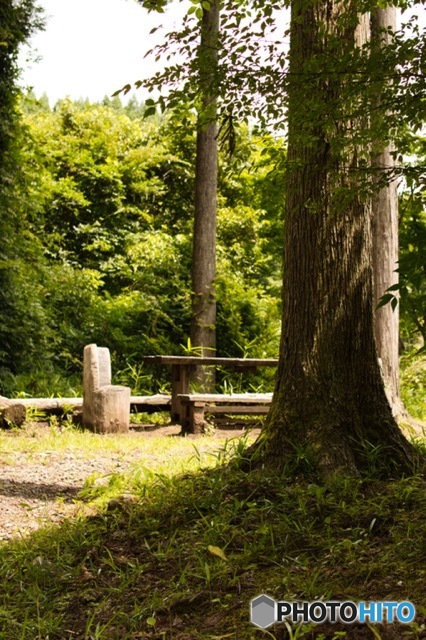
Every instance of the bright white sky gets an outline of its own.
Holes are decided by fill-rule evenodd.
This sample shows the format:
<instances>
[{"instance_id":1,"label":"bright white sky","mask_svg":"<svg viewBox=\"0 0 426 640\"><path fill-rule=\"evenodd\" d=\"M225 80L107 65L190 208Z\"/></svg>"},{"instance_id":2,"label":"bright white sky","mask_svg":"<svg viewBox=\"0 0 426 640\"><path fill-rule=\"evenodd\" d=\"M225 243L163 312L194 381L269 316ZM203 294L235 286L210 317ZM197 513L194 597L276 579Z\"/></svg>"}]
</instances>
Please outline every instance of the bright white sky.
<instances>
[{"instance_id":1,"label":"bright white sky","mask_svg":"<svg viewBox=\"0 0 426 640\"><path fill-rule=\"evenodd\" d=\"M157 42L162 42L165 34L179 24L187 3L174 1L164 14L149 13L133 0L38 0L38 4L44 8L47 17L45 31L38 32L31 40L31 49L26 48L21 52L20 65L22 69L21 85L33 87L37 98L46 92L52 107L58 99L69 96L73 99L88 98L92 101L99 101L124 85L150 75L154 69L152 60L144 59L145 53ZM150 30L160 24L165 27L153 36L149 35ZM141 90L134 93L140 101L145 97ZM41 60L37 62L30 59L38 56Z\"/></svg>"},{"instance_id":2,"label":"bright white sky","mask_svg":"<svg viewBox=\"0 0 426 640\"><path fill-rule=\"evenodd\" d=\"M163 42L165 34L180 24L188 5L187 1L172 1L164 14L149 13L138 5L136 0L38 0L38 4L44 8L47 17L45 31L38 32L31 41L31 51L26 46L19 60L22 70L21 85L33 87L37 98L46 92L52 107L58 99L69 96L73 99L86 98L92 101L99 101L124 85L145 77L149 77L155 69L161 67L161 60L155 68L152 59L144 59L144 55L154 44ZM161 24L164 28L153 35L149 35L150 30ZM134 93L139 100L148 97L139 90ZM421 22L425 23L421 8L417 7ZM40 62L27 60L39 56Z\"/></svg>"}]
</instances>

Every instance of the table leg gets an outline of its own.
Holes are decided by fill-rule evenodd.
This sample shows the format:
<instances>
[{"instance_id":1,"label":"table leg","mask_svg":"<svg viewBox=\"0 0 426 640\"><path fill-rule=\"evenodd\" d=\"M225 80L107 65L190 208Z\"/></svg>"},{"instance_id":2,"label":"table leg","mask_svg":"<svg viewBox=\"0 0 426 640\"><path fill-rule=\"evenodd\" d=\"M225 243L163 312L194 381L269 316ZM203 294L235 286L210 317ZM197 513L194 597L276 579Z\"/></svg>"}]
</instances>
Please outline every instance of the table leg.
<instances>
[{"instance_id":1,"label":"table leg","mask_svg":"<svg viewBox=\"0 0 426 640\"><path fill-rule=\"evenodd\" d=\"M192 368L192 365L187 365L177 364L172 366L172 387L171 410L172 421L183 425L185 418L185 409L182 405L180 399L178 398L178 394L189 394L189 386L190 372Z\"/></svg>"}]
</instances>

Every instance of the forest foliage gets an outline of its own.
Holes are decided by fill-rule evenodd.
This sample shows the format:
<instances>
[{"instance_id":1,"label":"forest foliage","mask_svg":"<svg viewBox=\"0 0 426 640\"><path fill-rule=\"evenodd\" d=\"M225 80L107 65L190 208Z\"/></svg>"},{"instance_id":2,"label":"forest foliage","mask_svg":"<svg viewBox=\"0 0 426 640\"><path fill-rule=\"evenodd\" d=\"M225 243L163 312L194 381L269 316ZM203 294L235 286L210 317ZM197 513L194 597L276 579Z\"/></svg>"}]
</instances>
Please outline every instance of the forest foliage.
<instances>
[{"instance_id":1,"label":"forest foliage","mask_svg":"<svg viewBox=\"0 0 426 640\"><path fill-rule=\"evenodd\" d=\"M17 375L25 374L26 385L40 369L47 376L80 373L82 346L93 341L109 347L114 355L115 369L138 366L143 355L159 353L176 354L188 349L190 302L190 267L194 180L195 128L192 112L143 119L144 107L133 100L124 108L118 98L98 104L62 100L53 108L29 95L22 102L22 127L19 143L19 180L14 183L17 226L13 237L14 255L4 262L4 268L14 273L13 308L4 314L1 358L3 393L24 390L16 387ZM275 356L278 348L279 313L280 248L282 199L275 157L285 151L281 140L264 139L240 126L238 151L231 159L225 152L221 158L218 223L218 348L221 355Z\"/></svg>"},{"instance_id":2,"label":"forest foliage","mask_svg":"<svg viewBox=\"0 0 426 640\"><path fill-rule=\"evenodd\" d=\"M13 225L3 252L2 273L9 276L8 304L1 307L1 392L42 394L66 391L65 380L80 376L82 346L93 341L111 348L115 370L128 371L127 381L140 392L156 391L165 382L140 373L141 357L155 353L174 354L189 352L190 270L194 182L195 116L185 107L172 113L144 118L145 106L133 99L124 107L118 98L106 99L100 104L62 100L51 109L46 100L27 95L21 100L21 127L14 141L16 162L13 183ZM282 189L285 148L283 139L260 135L243 124L237 128L238 141L232 158L224 148L220 161L218 228L218 355L225 356L276 357L279 337L283 193ZM413 182L402 195L401 222L402 334L407 348L425 329L425 278L423 253L426 224L423 190ZM418 139L415 144L423 151L424 141Z\"/></svg>"},{"instance_id":3,"label":"forest foliage","mask_svg":"<svg viewBox=\"0 0 426 640\"><path fill-rule=\"evenodd\" d=\"M196 117L189 92L172 92L174 107L159 114L152 99L143 104L132 98L125 107L116 96L97 104L64 99L51 108L47 99L21 94L16 90L18 45L41 24L32 0L20 3L20 13L5 16L9 49L0 51L3 57L1 96L2 132L0 215L1 246L0 275L0 393L7 395L25 392L34 395L69 392L67 387L74 375L80 379L82 346L93 341L111 348L115 371L128 372L121 377L137 392L157 391L165 381L141 372L141 357L150 354L190 353L191 250L193 217ZM217 273L217 351L219 356L277 356L279 342L283 212L284 208L286 151L284 138L236 121L256 105L246 95L259 95L259 87L249 83L260 75L248 73L244 60L253 60L253 39L260 35L247 29L243 21L229 22L224 38L235 45L224 47L236 73L227 74L226 57L221 67L221 77L235 112L224 111L221 138L232 136L232 155L227 144L222 144L219 169ZM400 242L401 350L424 348L426 332L426 274L424 250L426 243L425 190L418 169L401 179ZM269 90L286 75L285 56L276 54L278 42L261 40L276 67L265 67L262 77L264 98L271 107L281 111L267 115L278 120L282 113L278 99L269 100ZM425 137L408 133L404 127L400 149L413 157L415 166L423 165L426 151ZM257 16L258 30L273 33L272 7ZM193 28L187 24L182 48L194 47ZM388 51L393 65L398 63L397 55L404 55L404 46ZM153 85L174 80L166 69L163 76L152 79ZM421 54L420 50L410 58L414 71L419 69ZM234 91L239 91L245 104L239 104ZM419 90L419 79L411 86L414 93ZM236 29L243 41L232 35ZM397 292L389 291L390 302Z\"/></svg>"}]
</instances>

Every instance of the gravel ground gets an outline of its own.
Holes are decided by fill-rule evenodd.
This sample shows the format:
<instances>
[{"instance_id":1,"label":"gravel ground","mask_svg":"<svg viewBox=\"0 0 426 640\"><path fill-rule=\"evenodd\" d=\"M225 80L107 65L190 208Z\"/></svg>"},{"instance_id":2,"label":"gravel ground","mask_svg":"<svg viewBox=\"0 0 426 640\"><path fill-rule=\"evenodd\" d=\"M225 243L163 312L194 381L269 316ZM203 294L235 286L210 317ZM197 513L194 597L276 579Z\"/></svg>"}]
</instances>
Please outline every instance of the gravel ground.
<instances>
[{"instance_id":1,"label":"gravel ground","mask_svg":"<svg viewBox=\"0 0 426 640\"><path fill-rule=\"evenodd\" d=\"M114 473L122 473L133 467L141 458L141 450L137 447L131 451L111 452L94 451L92 456L88 458L87 451L75 450L71 453L66 451L20 452L3 452L0 444L0 542L24 536L47 523L59 523L82 508L82 503L76 499L86 479L94 474L99 477ZM149 431L134 431L128 435L143 444L142 439L160 435L168 436L177 435L181 428L177 426L171 426ZM219 442L238 435L243 432L234 430L230 431L218 430L213 437Z\"/></svg>"},{"instance_id":2,"label":"gravel ground","mask_svg":"<svg viewBox=\"0 0 426 640\"><path fill-rule=\"evenodd\" d=\"M77 495L83 487L85 479L92 474L103 476L107 474L125 471L136 462L136 458L128 454L125 461L117 454L105 456L98 454L90 460L78 454L46 452L29 455L20 453L9 455L6 463L0 462L0 541L27 534L48 522L57 523L76 512L78 508L76 501Z\"/></svg>"}]
</instances>

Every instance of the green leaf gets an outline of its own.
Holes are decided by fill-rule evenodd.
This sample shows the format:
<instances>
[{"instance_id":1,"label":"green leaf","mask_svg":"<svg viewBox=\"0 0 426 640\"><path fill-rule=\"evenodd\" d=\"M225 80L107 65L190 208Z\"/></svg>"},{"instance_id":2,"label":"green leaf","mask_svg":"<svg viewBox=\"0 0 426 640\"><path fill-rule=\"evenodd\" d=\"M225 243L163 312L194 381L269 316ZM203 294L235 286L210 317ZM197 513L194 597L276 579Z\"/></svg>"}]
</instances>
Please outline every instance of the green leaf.
<instances>
[{"instance_id":1,"label":"green leaf","mask_svg":"<svg viewBox=\"0 0 426 640\"><path fill-rule=\"evenodd\" d=\"M155 106L151 106L147 108L144 113L144 118L146 118L148 117L156 114L156 110Z\"/></svg>"},{"instance_id":2,"label":"green leaf","mask_svg":"<svg viewBox=\"0 0 426 640\"><path fill-rule=\"evenodd\" d=\"M392 302L390 301L396 297L392 294L384 294L380 299L379 303L377 305L376 310L384 306L390 302Z\"/></svg>"},{"instance_id":3,"label":"green leaf","mask_svg":"<svg viewBox=\"0 0 426 640\"><path fill-rule=\"evenodd\" d=\"M119 93L124 93L125 96L127 92L128 94L131 88L132 88L130 84L125 84L123 88L122 86L121 89L116 89L118 90L111 94L112 99L113 98L115 98L115 96L119 96L121 94Z\"/></svg>"},{"instance_id":4,"label":"green leaf","mask_svg":"<svg viewBox=\"0 0 426 640\"><path fill-rule=\"evenodd\" d=\"M391 286L386 289L386 292L397 291L399 291L401 286L401 284L399 283L397 283Z\"/></svg>"}]
</instances>

